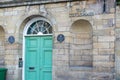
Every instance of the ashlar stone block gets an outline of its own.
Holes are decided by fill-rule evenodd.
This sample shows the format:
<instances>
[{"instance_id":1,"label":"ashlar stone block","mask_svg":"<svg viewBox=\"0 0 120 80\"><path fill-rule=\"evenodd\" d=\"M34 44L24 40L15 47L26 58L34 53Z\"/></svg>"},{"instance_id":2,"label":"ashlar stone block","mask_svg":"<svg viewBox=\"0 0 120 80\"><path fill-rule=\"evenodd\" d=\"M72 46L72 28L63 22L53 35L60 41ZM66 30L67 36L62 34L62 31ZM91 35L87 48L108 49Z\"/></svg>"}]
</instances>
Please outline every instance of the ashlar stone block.
<instances>
[{"instance_id":1,"label":"ashlar stone block","mask_svg":"<svg viewBox=\"0 0 120 80\"><path fill-rule=\"evenodd\" d=\"M100 49L109 49L110 46L109 43L105 42L107 43L103 42L105 43L93 43L93 48L95 49L99 48Z\"/></svg>"},{"instance_id":2,"label":"ashlar stone block","mask_svg":"<svg viewBox=\"0 0 120 80\"><path fill-rule=\"evenodd\" d=\"M98 41L103 42L108 42L116 40L115 39L115 37L113 36L98 36Z\"/></svg>"}]
</instances>

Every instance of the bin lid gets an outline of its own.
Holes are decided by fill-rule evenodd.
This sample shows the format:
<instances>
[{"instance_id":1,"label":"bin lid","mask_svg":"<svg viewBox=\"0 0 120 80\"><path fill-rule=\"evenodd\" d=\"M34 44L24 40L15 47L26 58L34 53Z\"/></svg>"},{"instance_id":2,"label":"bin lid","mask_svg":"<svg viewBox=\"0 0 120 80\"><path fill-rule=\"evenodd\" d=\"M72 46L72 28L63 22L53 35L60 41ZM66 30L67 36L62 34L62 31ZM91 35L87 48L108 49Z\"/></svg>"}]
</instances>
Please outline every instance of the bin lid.
<instances>
[{"instance_id":1,"label":"bin lid","mask_svg":"<svg viewBox=\"0 0 120 80\"><path fill-rule=\"evenodd\" d=\"M9 70L7 68L0 68L0 72L1 71Z\"/></svg>"}]
</instances>

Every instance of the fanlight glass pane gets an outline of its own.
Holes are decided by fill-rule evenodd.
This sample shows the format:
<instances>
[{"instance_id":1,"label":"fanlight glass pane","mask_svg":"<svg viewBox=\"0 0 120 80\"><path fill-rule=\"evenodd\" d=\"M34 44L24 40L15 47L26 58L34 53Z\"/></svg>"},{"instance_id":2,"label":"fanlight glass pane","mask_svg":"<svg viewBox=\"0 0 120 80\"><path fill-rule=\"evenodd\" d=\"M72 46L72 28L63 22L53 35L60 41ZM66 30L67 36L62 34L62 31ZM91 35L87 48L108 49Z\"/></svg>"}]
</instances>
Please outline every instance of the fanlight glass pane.
<instances>
[{"instance_id":1,"label":"fanlight glass pane","mask_svg":"<svg viewBox=\"0 0 120 80\"><path fill-rule=\"evenodd\" d=\"M35 34L39 35L46 34L52 34L52 29L51 25L47 22L43 20L39 20L35 22L30 25L28 29L27 34Z\"/></svg>"}]
</instances>

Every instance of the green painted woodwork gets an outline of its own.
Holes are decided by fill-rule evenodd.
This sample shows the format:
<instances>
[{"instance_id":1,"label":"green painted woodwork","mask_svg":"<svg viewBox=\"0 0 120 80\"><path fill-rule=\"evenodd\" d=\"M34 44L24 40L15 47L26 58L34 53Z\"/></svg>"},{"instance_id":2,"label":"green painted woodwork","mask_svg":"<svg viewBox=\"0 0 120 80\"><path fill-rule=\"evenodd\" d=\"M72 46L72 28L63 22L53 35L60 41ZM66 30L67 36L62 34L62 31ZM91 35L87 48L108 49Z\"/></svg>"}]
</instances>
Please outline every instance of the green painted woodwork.
<instances>
[{"instance_id":1,"label":"green painted woodwork","mask_svg":"<svg viewBox=\"0 0 120 80\"><path fill-rule=\"evenodd\" d=\"M36 36L32 37L30 36L26 36L25 39L25 80L52 80L52 36Z\"/></svg>"}]
</instances>

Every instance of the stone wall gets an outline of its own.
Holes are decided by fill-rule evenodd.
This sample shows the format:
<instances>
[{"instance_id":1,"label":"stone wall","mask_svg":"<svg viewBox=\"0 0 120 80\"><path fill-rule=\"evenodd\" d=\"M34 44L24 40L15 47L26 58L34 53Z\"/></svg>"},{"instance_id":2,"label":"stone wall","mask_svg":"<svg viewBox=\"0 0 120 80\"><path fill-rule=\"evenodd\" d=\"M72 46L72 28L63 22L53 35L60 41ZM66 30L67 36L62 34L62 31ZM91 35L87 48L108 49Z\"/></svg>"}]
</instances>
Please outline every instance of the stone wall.
<instances>
[{"instance_id":1,"label":"stone wall","mask_svg":"<svg viewBox=\"0 0 120 80\"><path fill-rule=\"evenodd\" d=\"M90 7L86 6L86 13L89 9L90 13L87 14L87 15L81 12L84 7L85 2L80 2L82 3L77 2L73 2L71 7L67 9L61 6L58 11L54 11L55 9L53 10L52 14L58 15L56 16L56 20L59 24L60 23L58 26L58 32L55 32L56 36L55 37L57 37L57 35L61 33L65 35L66 37L66 39L62 44L57 42L53 45L55 45L55 50L54 48L55 53L57 53L54 57L56 58L54 59L55 63L54 69L55 69L54 74L55 79L60 80L67 80L65 79L71 80L75 79L76 80L108 80L113 80L115 71L114 70L114 45L115 37L114 30L115 26L114 19L115 17L114 12L114 8L111 8L109 14L101 14L102 12L102 10L99 14L96 12L92 14L97 14L95 15L91 15L93 10L88 8ZM92 35L93 43L92 41L93 48L92 52L93 58L93 63L92 67L86 67L76 66L71 67L70 62L70 53L74 53L75 55L75 52L70 50L75 48L71 47L73 45L72 42L71 35L74 35L69 32L73 23L78 20L85 20L89 21L92 27ZM74 62L75 66L79 62L77 58L75 58L76 63ZM79 45L75 46L77 49L81 48L81 46L77 46ZM65 22L64 25L59 25L64 23L62 22ZM59 14L63 14L61 16L61 18ZM65 24L67 23L72 23L70 24ZM87 77L84 76L88 75L87 76ZM69 16L67 15L70 14ZM75 38L77 37L72 37ZM63 67L65 68L60 68ZM83 45L82 47L84 47ZM79 57L78 55L77 57ZM68 4L69 6L69 3ZM78 42L79 44L79 41ZM79 59L80 61L80 58ZM79 76L80 75L82 76Z\"/></svg>"},{"instance_id":2,"label":"stone wall","mask_svg":"<svg viewBox=\"0 0 120 80\"><path fill-rule=\"evenodd\" d=\"M98 6L94 3L95 2L91 3L84 1L76 1L74 2L70 2L47 4L27 6L14 7L4 8L0 8L0 22L1 28L2 26L5 31L5 41L4 39L5 45L5 59L5 67L8 68L7 76L7 80L21 80L22 73L21 68L18 67L18 62L19 58L23 57L22 49L23 41L23 31L26 24L29 20L33 18L42 16L48 18L46 19L50 20L53 25L53 36L54 40L53 49L53 72L52 77L53 75L53 80L114 80L115 67L114 63L115 51L114 49L115 47L114 43L115 39L115 25L114 20L115 22L115 16L114 11L115 11L114 7L110 7L109 12L110 13L103 13L102 10L101 11L97 12L98 11L94 7ZM86 21L88 22L92 30L88 33L92 35L87 39L91 46L82 45L84 42L78 45L77 41L82 42L80 37L81 33L77 32L76 31L76 25L74 28L73 24L77 21L80 21L78 20ZM84 57L82 60L87 60L85 59L91 60L90 65L92 66L86 66L86 63L84 66L80 64L79 63L81 59L78 58L82 56L81 54L85 55L86 52L87 57ZM59 34L63 34L65 37L65 41L61 43L56 40L58 39L56 39ZM15 37L15 43L11 44L8 41L8 37L12 35ZM73 66L70 65L71 59L71 57L74 57L75 64L72 64ZM77 59L77 56L73 55L74 56L70 56L71 53L75 54L75 50L79 56L80 55ZM84 48L83 52L82 54L81 47ZM85 31L83 37L86 38ZM91 55L90 59L88 59L89 54L90 55ZM79 55L79 51L80 49L81 53ZM100 4L98 8L101 7L102 8ZM78 25L77 29L79 26L80 28L82 27ZM70 50L73 49L74 51ZM84 26L86 25L85 23ZM74 30L74 35L73 33ZM78 37L80 38L75 38Z\"/></svg>"}]
</instances>

